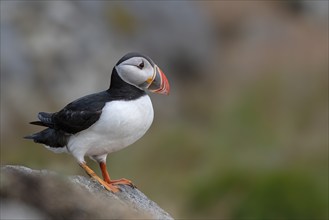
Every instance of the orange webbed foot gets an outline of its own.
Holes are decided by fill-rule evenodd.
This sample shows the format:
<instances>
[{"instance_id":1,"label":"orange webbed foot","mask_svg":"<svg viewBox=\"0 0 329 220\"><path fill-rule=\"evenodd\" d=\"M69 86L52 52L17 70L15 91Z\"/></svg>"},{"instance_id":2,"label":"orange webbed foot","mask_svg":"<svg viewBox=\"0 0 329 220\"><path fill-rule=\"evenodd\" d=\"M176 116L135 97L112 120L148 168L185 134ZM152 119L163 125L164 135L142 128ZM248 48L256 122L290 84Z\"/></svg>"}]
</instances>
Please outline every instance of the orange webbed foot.
<instances>
[{"instance_id":1,"label":"orange webbed foot","mask_svg":"<svg viewBox=\"0 0 329 220\"><path fill-rule=\"evenodd\" d=\"M121 189L117 186L116 186L113 184L108 183L104 181L101 179L96 179L96 181L97 181L107 190L114 193L121 191Z\"/></svg>"},{"instance_id":2,"label":"orange webbed foot","mask_svg":"<svg viewBox=\"0 0 329 220\"><path fill-rule=\"evenodd\" d=\"M129 180L124 178L116 180L111 180L111 179L108 172L106 167L106 163L104 161L99 163L102 173L104 180L107 183L115 186L116 185L127 185L133 188L138 188Z\"/></svg>"},{"instance_id":3,"label":"orange webbed foot","mask_svg":"<svg viewBox=\"0 0 329 220\"><path fill-rule=\"evenodd\" d=\"M121 191L119 187L114 185L115 184L109 183L108 183L97 176L95 172L86 165L86 163L80 163L79 165L85 170L88 175L99 183L107 190L114 193Z\"/></svg>"},{"instance_id":4,"label":"orange webbed foot","mask_svg":"<svg viewBox=\"0 0 329 220\"><path fill-rule=\"evenodd\" d=\"M110 184L117 185L127 185L133 188L137 188L136 185L133 184L132 181L129 180L124 178L120 178L122 179L115 180L111 180L110 183Z\"/></svg>"}]
</instances>

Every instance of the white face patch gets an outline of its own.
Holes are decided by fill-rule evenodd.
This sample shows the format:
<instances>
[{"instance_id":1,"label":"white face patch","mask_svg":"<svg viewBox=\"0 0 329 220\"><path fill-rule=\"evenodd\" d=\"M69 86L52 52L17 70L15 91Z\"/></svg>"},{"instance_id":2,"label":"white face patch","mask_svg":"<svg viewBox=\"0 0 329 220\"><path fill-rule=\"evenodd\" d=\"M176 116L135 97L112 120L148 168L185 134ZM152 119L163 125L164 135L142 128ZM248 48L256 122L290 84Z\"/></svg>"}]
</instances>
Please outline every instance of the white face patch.
<instances>
[{"instance_id":1,"label":"white face patch","mask_svg":"<svg viewBox=\"0 0 329 220\"><path fill-rule=\"evenodd\" d=\"M150 63L149 62L149 61L142 57L133 57L121 63L117 66L116 67L117 72L122 79L123 80L128 83L137 87L142 84L146 81L153 76L154 69Z\"/></svg>"}]
</instances>

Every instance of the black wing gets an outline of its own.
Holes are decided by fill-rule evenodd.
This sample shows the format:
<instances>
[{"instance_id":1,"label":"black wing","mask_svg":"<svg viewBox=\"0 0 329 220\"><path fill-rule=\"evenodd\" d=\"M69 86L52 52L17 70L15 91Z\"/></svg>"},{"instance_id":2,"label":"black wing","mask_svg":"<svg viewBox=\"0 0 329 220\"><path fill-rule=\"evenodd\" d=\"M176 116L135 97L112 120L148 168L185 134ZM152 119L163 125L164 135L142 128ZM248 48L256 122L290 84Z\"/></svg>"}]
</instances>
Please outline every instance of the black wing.
<instances>
[{"instance_id":1,"label":"black wing","mask_svg":"<svg viewBox=\"0 0 329 220\"><path fill-rule=\"evenodd\" d=\"M37 115L40 121L32 122L30 123L32 124L44 126L58 130L63 131L67 133L74 134L88 128L96 122L100 117L102 112L102 108L105 106L106 102L111 101L112 99L108 92L104 91L99 93L92 94L81 98L69 104L58 112L54 113L47 113L41 112Z\"/></svg>"},{"instance_id":2,"label":"black wing","mask_svg":"<svg viewBox=\"0 0 329 220\"><path fill-rule=\"evenodd\" d=\"M53 115L52 119L54 123L54 129L56 130L60 130L64 131L68 133L74 134L83 130L87 129L99 119L102 112L101 110L79 111L75 111L65 108L64 109L54 114Z\"/></svg>"}]
</instances>

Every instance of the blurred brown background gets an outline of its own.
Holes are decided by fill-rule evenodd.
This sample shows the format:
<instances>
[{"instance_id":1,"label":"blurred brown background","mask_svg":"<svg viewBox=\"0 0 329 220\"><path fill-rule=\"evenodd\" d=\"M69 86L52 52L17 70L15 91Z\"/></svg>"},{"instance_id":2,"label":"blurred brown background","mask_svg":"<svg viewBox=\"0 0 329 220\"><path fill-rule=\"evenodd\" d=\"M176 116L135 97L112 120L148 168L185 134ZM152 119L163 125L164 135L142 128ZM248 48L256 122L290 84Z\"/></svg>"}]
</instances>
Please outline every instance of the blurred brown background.
<instances>
[{"instance_id":1,"label":"blurred brown background","mask_svg":"<svg viewBox=\"0 0 329 220\"><path fill-rule=\"evenodd\" d=\"M113 65L127 52L138 51L149 55L162 69L170 80L172 90L169 97L152 95L155 112L155 120L149 132L139 141L132 146L109 156L107 165L113 178L130 178L144 193L177 218L256 219L328 219L328 1L202 1L198 2L176 1L125 1L1 1L1 164L22 164L32 168L54 170L64 175L84 174L73 158L67 154L57 155L21 137L37 131L41 128L29 125L29 121L35 120L38 111L54 112L58 110L71 101L84 95L107 89ZM97 172L97 164L90 162Z\"/></svg>"}]
</instances>

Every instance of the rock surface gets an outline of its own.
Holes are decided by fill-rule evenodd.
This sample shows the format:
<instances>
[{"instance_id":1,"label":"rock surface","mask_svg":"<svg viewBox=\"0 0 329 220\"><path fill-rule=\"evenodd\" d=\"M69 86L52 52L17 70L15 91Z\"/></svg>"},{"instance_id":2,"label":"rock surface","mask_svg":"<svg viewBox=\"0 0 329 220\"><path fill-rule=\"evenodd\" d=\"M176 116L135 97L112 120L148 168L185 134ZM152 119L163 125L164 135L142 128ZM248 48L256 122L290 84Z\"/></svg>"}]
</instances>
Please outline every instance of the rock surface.
<instances>
[{"instance_id":1,"label":"rock surface","mask_svg":"<svg viewBox=\"0 0 329 220\"><path fill-rule=\"evenodd\" d=\"M22 166L12 166L8 165L1 167L0 197L1 199L1 214L0 219L100 219L173 219L169 214L160 208L157 204L150 200L141 192L128 186L120 185L121 192L114 194L106 190L96 182L89 178L81 176L76 176L64 177L51 171L43 170L35 170Z\"/></svg>"}]
</instances>

